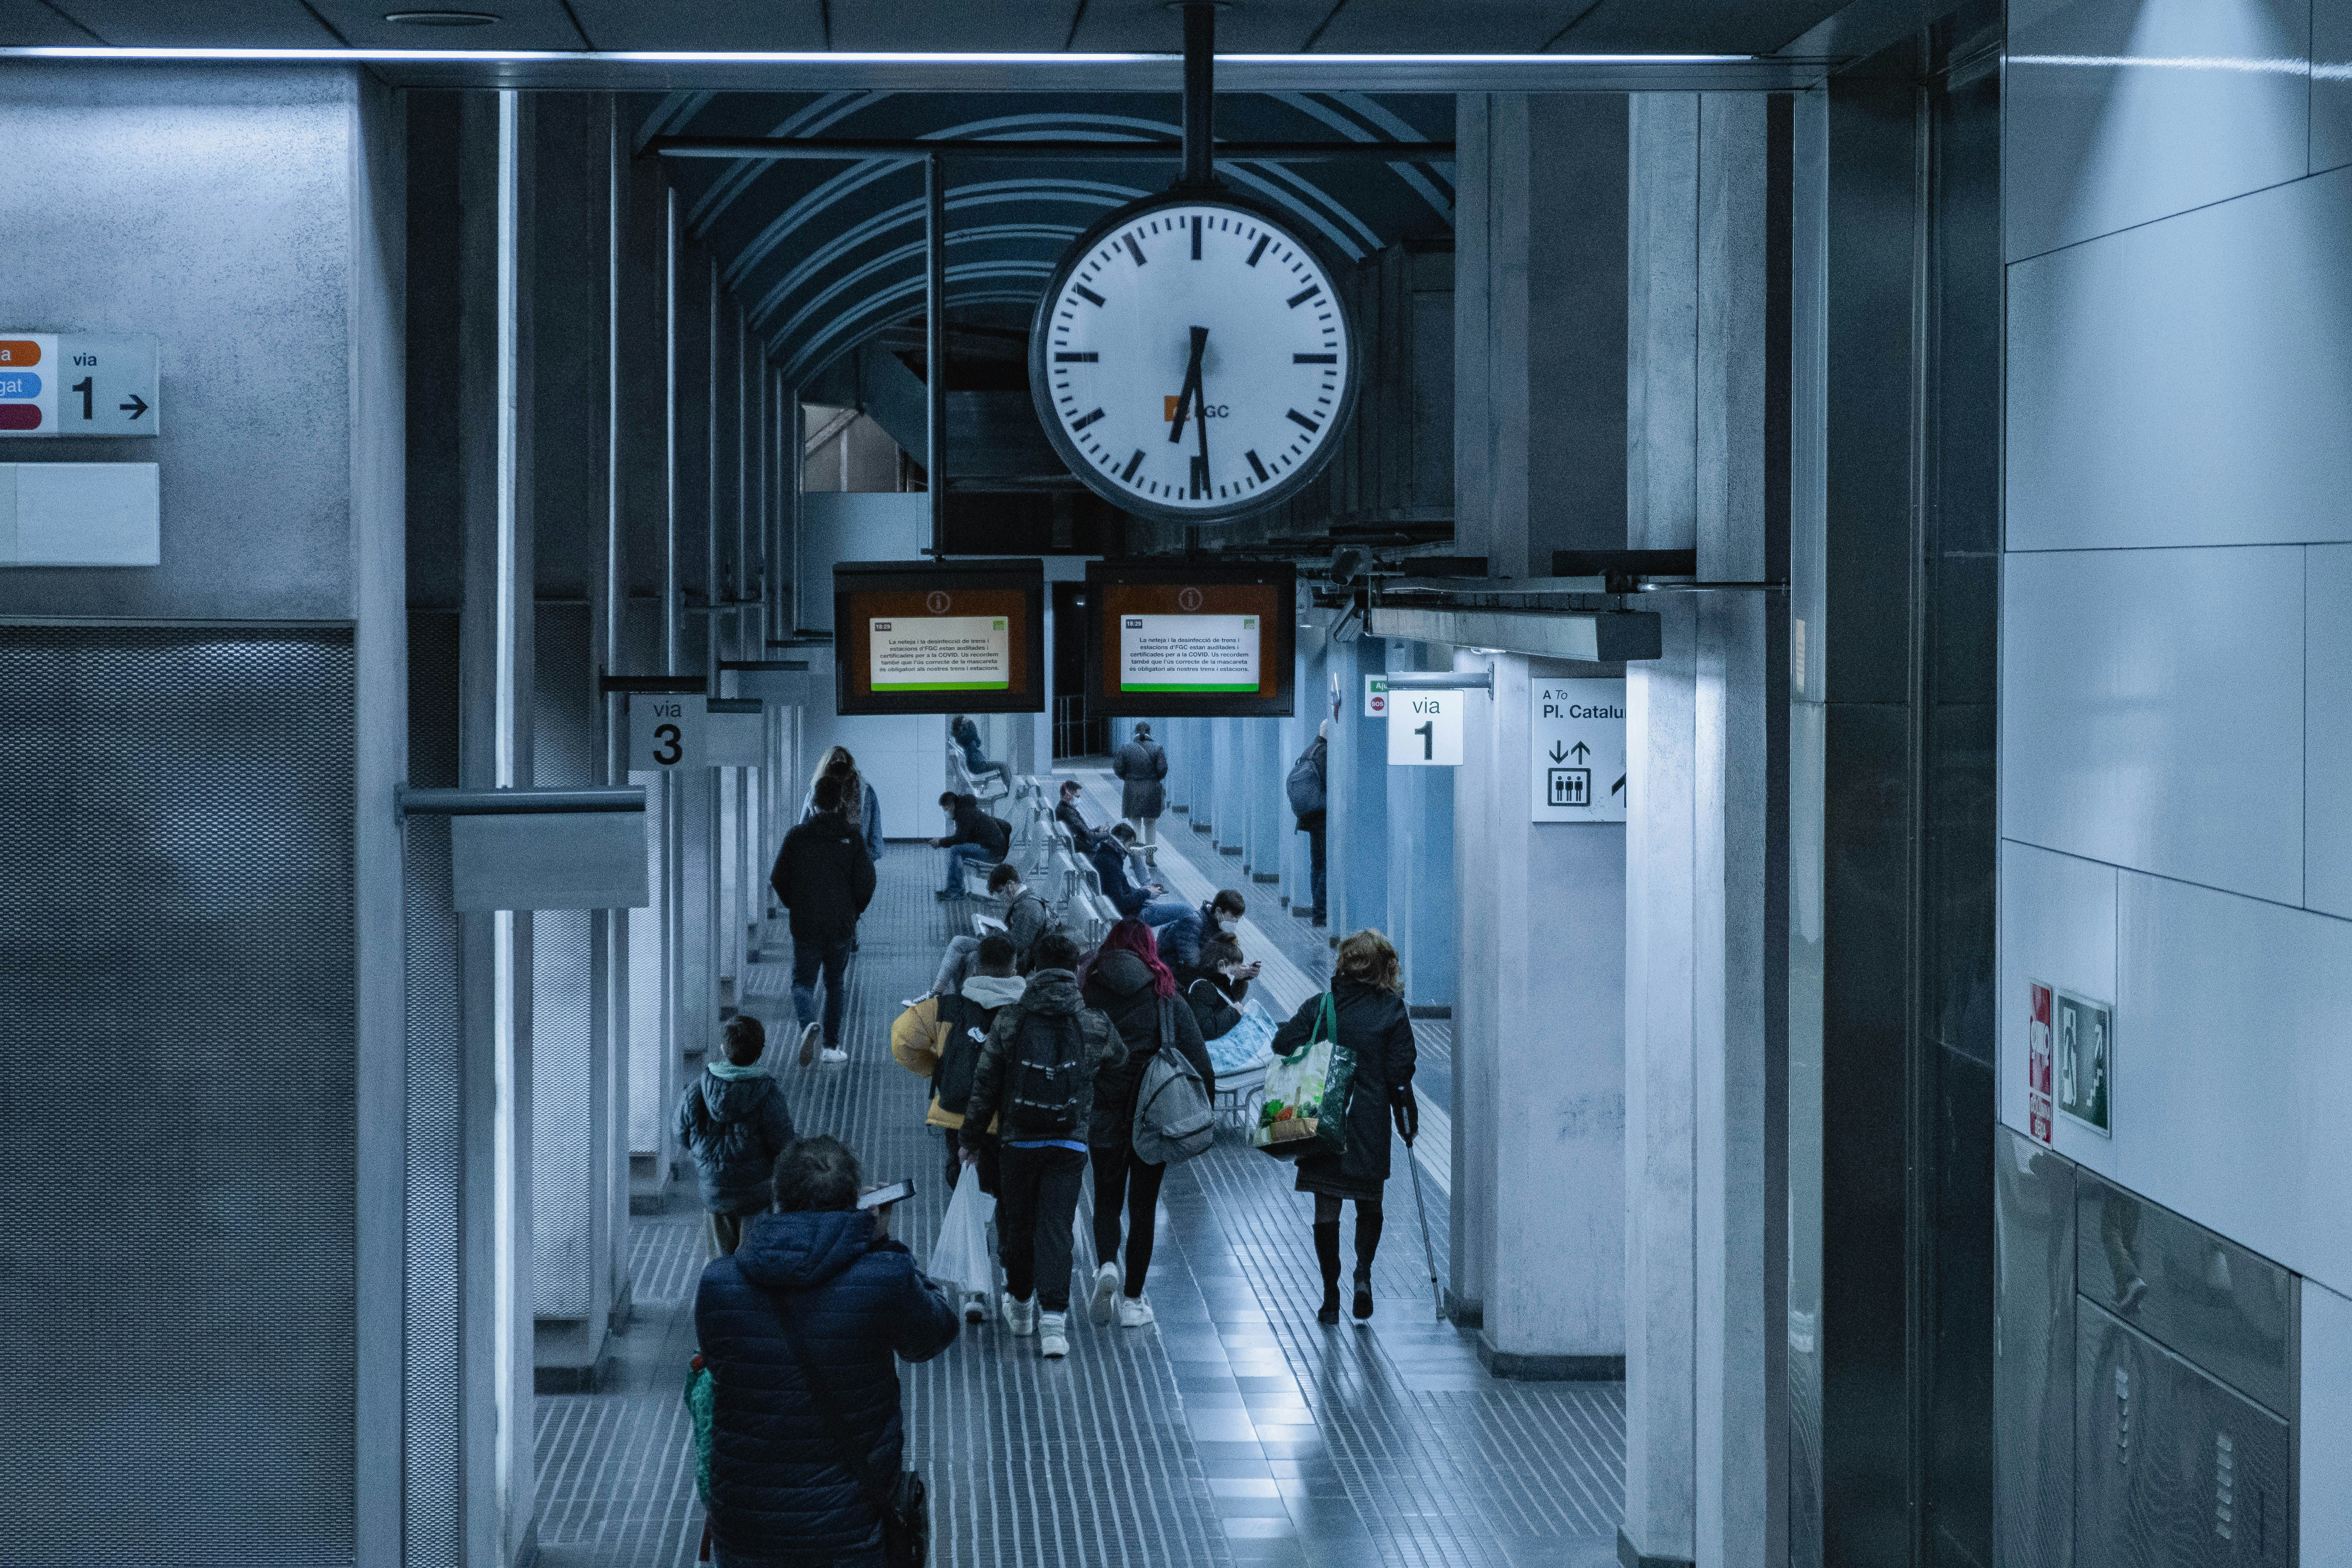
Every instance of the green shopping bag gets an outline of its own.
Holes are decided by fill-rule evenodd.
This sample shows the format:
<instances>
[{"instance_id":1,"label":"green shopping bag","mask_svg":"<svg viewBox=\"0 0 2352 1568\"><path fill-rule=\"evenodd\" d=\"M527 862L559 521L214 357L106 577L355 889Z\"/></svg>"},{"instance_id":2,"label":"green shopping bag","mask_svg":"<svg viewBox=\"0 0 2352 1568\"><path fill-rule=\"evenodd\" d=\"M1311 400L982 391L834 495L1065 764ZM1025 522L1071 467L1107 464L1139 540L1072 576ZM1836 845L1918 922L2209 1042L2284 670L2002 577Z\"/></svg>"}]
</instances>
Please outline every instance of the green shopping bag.
<instances>
[{"instance_id":1,"label":"green shopping bag","mask_svg":"<svg viewBox=\"0 0 2352 1568\"><path fill-rule=\"evenodd\" d=\"M1343 1154L1345 1148L1345 1124L1356 1065L1353 1051L1339 1043L1335 1000L1328 992L1319 997L1319 1007L1308 1041L1296 1052L1277 1058L1266 1071L1264 1104L1250 1134L1251 1145L1278 1158L1292 1159L1313 1154Z\"/></svg>"},{"instance_id":2,"label":"green shopping bag","mask_svg":"<svg viewBox=\"0 0 2352 1568\"><path fill-rule=\"evenodd\" d=\"M696 1484L698 1496L707 1509L709 1502L709 1473L715 1401L715 1376L698 1352L691 1361L683 1395L689 1413L696 1447Z\"/></svg>"}]
</instances>

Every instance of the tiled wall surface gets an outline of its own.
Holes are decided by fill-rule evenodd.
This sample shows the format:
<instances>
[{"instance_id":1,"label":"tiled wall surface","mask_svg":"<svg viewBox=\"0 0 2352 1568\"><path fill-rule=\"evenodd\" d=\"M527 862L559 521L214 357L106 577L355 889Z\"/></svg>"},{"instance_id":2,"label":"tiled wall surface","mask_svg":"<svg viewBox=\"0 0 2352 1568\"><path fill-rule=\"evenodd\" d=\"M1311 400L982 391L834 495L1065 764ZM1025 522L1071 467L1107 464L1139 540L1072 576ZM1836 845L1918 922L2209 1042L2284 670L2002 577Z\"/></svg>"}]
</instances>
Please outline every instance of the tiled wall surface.
<instances>
[{"instance_id":1,"label":"tiled wall surface","mask_svg":"<svg viewBox=\"0 0 2352 1568\"><path fill-rule=\"evenodd\" d=\"M2352 1054L2342 1047L2352 996L2352 0L2022 0L2012 5L2004 119L2009 318L2001 694L2001 1119L2025 1128L2026 982L2035 978L2116 1004L2113 1139L2060 1121L2058 1151L2334 1289L2352 1291L2352 1247L2337 1211L2352 1175Z\"/></svg>"}]
</instances>

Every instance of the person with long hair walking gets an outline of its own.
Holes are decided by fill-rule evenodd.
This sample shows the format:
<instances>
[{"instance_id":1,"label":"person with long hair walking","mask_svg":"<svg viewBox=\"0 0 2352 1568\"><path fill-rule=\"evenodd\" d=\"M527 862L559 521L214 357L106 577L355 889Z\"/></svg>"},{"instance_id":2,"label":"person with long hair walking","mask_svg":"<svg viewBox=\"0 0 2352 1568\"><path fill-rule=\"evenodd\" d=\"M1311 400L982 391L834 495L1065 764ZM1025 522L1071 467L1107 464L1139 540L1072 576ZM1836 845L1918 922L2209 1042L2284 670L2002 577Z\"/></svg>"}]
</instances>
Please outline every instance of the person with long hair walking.
<instances>
[{"instance_id":1,"label":"person with long hair walking","mask_svg":"<svg viewBox=\"0 0 2352 1568\"><path fill-rule=\"evenodd\" d=\"M1338 1045L1355 1056L1353 1086L1345 1113L1345 1152L1307 1154L1297 1161L1294 1188L1314 1196L1313 1239L1325 1292L1318 1321L1330 1326L1339 1321L1339 1221L1343 1203L1353 1202L1356 1212L1352 1313L1360 1325L1372 1317L1371 1271L1383 1225L1382 1194L1391 1171L1391 1121L1409 1144L1417 1132L1418 1113L1412 1085L1416 1061L1415 1042L1402 992L1399 955L1383 932L1365 928L1343 939L1338 951L1330 994L1336 1009ZM1285 1056L1308 1044L1324 1000L1313 996L1276 1032L1272 1049Z\"/></svg>"}]
</instances>

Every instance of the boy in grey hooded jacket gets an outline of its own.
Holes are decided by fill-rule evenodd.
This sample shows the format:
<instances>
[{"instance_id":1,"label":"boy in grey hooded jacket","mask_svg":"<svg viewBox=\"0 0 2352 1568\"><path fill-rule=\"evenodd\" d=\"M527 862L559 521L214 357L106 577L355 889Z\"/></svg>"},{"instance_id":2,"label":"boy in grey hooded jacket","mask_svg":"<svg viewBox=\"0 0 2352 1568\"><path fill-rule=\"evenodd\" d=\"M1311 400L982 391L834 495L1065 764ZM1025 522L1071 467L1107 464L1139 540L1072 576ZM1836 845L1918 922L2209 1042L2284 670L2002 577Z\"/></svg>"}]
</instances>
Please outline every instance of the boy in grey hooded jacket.
<instances>
[{"instance_id":1,"label":"boy in grey hooded jacket","mask_svg":"<svg viewBox=\"0 0 2352 1568\"><path fill-rule=\"evenodd\" d=\"M712 1257L731 1256L739 1244L743 1221L772 1207L775 1158L795 1141L794 1128L782 1087L759 1065L765 1047L764 1027L757 1018L739 1014L725 1025L721 1055L682 1094L673 1121L679 1143L695 1155L708 1222L707 1236Z\"/></svg>"}]
</instances>

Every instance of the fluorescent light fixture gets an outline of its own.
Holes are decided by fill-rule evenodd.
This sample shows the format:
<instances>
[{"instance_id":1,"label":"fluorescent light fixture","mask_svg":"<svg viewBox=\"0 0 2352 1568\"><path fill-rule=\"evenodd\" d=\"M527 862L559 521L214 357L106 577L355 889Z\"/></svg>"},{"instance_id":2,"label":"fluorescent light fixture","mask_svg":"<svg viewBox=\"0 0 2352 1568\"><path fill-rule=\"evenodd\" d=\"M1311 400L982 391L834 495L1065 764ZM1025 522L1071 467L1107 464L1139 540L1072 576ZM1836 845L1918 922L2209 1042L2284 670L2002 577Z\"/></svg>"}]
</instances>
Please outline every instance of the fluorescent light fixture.
<instances>
[{"instance_id":1,"label":"fluorescent light fixture","mask_svg":"<svg viewBox=\"0 0 2352 1568\"><path fill-rule=\"evenodd\" d=\"M0 46L0 58L63 59L260 62L367 62L636 65L886 66L1156 65L1181 66L1181 55L1163 53L752 51L571 51L499 49L56 46ZM1655 54L1297 54L1219 55L1218 64L1295 68L1535 66L1653 66L1745 64L1764 58L1748 55Z\"/></svg>"}]
</instances>

